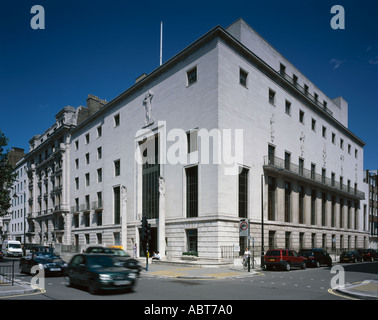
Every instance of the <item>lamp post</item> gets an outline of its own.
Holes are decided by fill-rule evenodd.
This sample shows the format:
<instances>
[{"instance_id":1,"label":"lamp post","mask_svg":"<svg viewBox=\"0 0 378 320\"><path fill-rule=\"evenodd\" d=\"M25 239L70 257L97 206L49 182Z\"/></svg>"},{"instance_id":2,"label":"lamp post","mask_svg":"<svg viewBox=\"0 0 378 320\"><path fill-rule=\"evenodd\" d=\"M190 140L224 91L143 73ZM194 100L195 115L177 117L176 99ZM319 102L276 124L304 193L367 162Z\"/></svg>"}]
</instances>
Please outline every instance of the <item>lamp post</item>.
<instances>
[{"instance_id":1,"label":"lamp post","mask_svg":"<svg viewBox=\"0 0 378 320\"><path fill-rule=\"evenodd\" d=\"M23 213L23 255L25 255L25 251L26 237L26 230L25 232L26 226L26 218L25 220L26 214L26 208L25 204L26 198L26 192L24 191L23 193L19 193L15 192L13 196L14 200L15 199L18 197L18 193L19 194L23 195L23 202L24 206Z\"/></svg>"}]
</instances>

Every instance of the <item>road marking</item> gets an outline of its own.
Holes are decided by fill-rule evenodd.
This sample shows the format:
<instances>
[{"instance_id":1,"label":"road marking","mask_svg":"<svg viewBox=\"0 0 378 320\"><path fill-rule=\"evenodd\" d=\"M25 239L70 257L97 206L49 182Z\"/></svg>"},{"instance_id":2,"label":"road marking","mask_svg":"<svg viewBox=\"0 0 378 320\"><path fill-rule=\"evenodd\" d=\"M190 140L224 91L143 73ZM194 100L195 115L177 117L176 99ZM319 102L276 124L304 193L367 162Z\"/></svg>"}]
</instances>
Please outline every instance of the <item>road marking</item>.
<instances>
[{"instance_id":1,"label":"road marking","mask_svg":"<svg viewBox=\"0 0 378 320\"><path fill-rule=\"evenodd\" d=\"M352 300L360 300L360 299L344 295L334 291L333 289L329 289L327 290L328 292L329 293L339 297Z\"/></svg>"}]
</instances>

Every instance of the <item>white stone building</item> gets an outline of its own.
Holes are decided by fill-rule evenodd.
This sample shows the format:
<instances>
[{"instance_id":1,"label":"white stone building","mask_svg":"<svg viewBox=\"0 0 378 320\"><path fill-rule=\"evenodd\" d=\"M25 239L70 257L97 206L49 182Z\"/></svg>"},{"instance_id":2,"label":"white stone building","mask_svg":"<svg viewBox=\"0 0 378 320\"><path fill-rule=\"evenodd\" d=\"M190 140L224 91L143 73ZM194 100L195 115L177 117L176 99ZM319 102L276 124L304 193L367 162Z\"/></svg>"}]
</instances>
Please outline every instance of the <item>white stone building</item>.
<instances>
[{"instance_id":1,"label":"white stone building","mask_svg":"<svg viewBox=\"0 0 378 320\"><path fill-rule=\"evenodd\" d=\"M220 259L228 256L234 248L246 246L245 237L239 238L239 223L241 218L249 219L251 234L258 249L262 245L261 228L264 222L264 251L269 247L324 247L330 249L365 247L368 241L365 217L361 212L363 197L363 141L348 129L348 104L342 97L330 99L241 19L225 29L217 26L148 75L143 76L131 87L71 128L64 142L67 169L65 196L61 200L65 222L63 243L87 246L96 244L109 245L122 245L130 251L135 242L141 248L140 235L141 219L145 214L152 227L151 249L168 258L181 257L183 252L196 252L201 259Z\"/></svg>"}]
</instances>

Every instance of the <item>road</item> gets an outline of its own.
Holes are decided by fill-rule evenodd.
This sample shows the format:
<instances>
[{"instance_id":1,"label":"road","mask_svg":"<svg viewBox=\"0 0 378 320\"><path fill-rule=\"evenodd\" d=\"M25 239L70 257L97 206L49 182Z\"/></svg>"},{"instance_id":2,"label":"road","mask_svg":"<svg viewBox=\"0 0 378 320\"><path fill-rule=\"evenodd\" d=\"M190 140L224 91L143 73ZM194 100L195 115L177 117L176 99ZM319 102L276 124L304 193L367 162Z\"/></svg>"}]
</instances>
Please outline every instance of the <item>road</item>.
<instances>
[{"instance_id":1,"label":"road","mask_svg":"<svg viewBox=\"0 0 378 320\"><path fill-rule=\"evenodd\" d=\"M69 288L65 286L64 277L46 277L45 282L45 292L27 296L15 296L7 299L14 300L137 300L150 300L154 301L163 300L194 300L198 301L219 300L235 301L246 300L345 300L346 298L330 293L331 279L335 276L327 266L316 269L308 268L304 270L278 271L263 271L252 277L209 280L200 280L164 279L157 277L151 276L145 271L133 291L129 292L106 293L99 295L90 295L85 288ZM345 271L345 283L352 283L377 278L378 262L369 262L371 263L341 264ZM28 282L32 281L30 275L19 274L17 269L16 278Z\"/></svg>"}]
</instances>

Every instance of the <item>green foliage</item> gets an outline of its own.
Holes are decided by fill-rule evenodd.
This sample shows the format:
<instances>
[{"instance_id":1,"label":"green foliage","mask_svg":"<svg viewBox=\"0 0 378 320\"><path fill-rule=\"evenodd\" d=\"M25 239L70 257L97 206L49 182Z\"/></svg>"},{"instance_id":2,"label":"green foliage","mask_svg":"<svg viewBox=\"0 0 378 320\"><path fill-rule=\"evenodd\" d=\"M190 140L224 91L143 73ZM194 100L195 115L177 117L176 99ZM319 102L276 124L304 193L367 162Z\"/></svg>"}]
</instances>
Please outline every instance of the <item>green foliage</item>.
<instances>
[{"instance_id":1,"label":"green foliage","mask_svg":"<svg viewBox=\"0 0 378 320\"><path fill-rule=\"evenodd\" d=\"M16 178L11 165L8 160L9 150L5 150L5 148L8 144L8 139L0 129L0 216L7 214L7 210L11 207L10 189L12 185Z\"/></svg>"}]
</instances>

